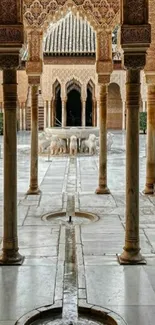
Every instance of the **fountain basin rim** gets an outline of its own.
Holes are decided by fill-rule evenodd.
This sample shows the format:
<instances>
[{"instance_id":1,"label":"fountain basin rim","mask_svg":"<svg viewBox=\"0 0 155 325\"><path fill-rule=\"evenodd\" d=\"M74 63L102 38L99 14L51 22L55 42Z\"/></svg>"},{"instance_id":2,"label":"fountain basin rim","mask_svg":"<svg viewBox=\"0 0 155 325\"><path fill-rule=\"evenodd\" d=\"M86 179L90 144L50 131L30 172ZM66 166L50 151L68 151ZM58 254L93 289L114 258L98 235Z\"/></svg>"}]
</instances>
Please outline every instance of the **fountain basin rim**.
<instances>
[{"instance_id":1,"label":"fountain basin rim","mask_svg":"<svg viewBox=\"0 0 155 325\"><path fill-rule=\"evenodd\" d=\"M78 306L78 313L79 317L84 317L90 320L98 321L102 323L106 322L106 325L127 325L127 324L123 318L118 314L109 309L94 305L91 305L85 302L83 306ZM49 317L59 317L59 319L62 319L62 307L56 305L58 304L52 304L54 305L45 306L35 309L24 315L14 324L17 325L33 325L33 321L34 322L38 320L43 321L44 319L52 322L52 319L50 320Z\"/></svg>"},{"instance_id":2,"label":"fountain basin rim","mask_svg":"<svg viewBox=\"0 0 155 325\"><path fill-rule=\"evenodd\" d=\"M84 211L75 211L75 217L80 217L78 218L82 217L90 220L93 222L97 222L100 219L99 216L93 213ZM64 217L66 216L66 212L64 211L59 211L57 212L47 213L42 216L41 219L44 221L51 221L52 218L60 217Z\"/></svg>"}]
</instances>

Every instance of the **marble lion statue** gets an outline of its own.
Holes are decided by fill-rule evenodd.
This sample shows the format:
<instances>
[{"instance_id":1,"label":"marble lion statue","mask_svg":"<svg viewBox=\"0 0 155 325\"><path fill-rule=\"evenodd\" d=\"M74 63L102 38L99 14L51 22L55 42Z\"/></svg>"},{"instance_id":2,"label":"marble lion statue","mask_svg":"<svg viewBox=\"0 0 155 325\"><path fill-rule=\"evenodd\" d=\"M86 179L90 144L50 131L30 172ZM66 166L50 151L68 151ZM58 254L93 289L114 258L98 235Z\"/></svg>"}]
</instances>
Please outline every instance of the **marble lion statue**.
<instances>
[{"instance_id":1,"label":"marble lion statue","mask_svg":"<svg viewBox=\"0 0 155 325\"><path fill-rule=\"evenodd\" d=\"M97 148L96 140L96 136L94 134L90 134L88 139L86 140L82 140L81 145L81 152L86 152L88 151L90 155L96 154L96 146Z\"/></svg>"},{"instance_id":2,"label":"marble lion statue","mask_svg":"<svg viewBox=\"0 0 155 325\"><path fill-rule=\"evenodd\" d=\"M107 135L107 150L110 151L111 149L111 147L113 143L113 139L114 135L112 133L108 132Z\"/></svg>"},{"instance_id":3,"label":"marble lion statue","mask_svg":"<svg viewBox=\"0 0 155 325\"><path fill-rule=\"evenodd\" d=\"M50 145L50 151L51 155L55 155L53 154L57 155L59 153L60 149L60 141L58 136L56 135L52 135L52 139Z\"/></svg>"},{"instance_id":4,"label":"marble lion statue","mask_svg":"<svg viewBox=\"0 0 155 325\"><path fill-rule=\"evenodd\" d=\"M60 138L59 141L60 149L60 153L62 153L66 154L67 150L67 141L63 139Z\"/></svg>"},{"instance_id":5,"label":"marble lion statue","mask_svg":"<svg viewBox=\"0 0 155 325\"><path fill-rule=\"evenodd\" d=\"M76 155L77 153L77 137L74 135L73 134L70 138L70 149L69 147L70 151L70 155Z\"/></svg>"},{"instance_id":6,"label":"marble lion statue","mask_svg":"<svg viewBox=\"0 0 155 325\"><path fill-rule=\"evenodd\" d=\"M49 148L51 141L51 139L50 138L46 136L44 132L43 132L39 135L38 139L39 137L38 146L38 152L41 154L42 153Z\"/></svg>"}]
</instances>

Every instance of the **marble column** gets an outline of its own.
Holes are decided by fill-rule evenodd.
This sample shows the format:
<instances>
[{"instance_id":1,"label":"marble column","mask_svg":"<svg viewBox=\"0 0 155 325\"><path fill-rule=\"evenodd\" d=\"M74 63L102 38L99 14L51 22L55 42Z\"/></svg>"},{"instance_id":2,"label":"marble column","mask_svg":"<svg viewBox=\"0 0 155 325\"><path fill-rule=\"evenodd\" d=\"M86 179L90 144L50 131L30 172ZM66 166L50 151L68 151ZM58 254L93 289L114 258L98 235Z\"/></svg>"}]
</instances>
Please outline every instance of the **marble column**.
<instances>
[{"instance_id":1,"label":"marble column","mask_svg":"<svg viewBox=\"0 0 155 325\"><path fill-rule=\"evenodd\" d=\"M62 99L62 127L66 127L66 99Z\"/></svg>"},{"instance_id":2,"label":"marble column","mask_svg":"<svg viewBox=\"0 0 155 325\"><path fill-rule=\"evenodd\" d=\"M97 126L99 129L100 125L100 103L98 99L97 101Z\"/></svg>"},{"instance_id":3,"label":"marble column","mask_svg":"<svg viewBox=\"0 0 155 325\"><path fill-rule=\"evenodd\" d=\"M40 191L38 187L38 85L31 85L31 157L30 176L30 185L29 189L27 193L29 195L35 195L40 193Z\"/></svg>"},{"instance_id":4,"label":"marble column","mask_svg":"<svg viewBox=\"0 0 155 325\"><path fill-rule=\"evenodd\" d=\"M122 103L123 108L122 111L122 130L125 130L126 126L126 104L124 100Z\"/></svg>"},{"instance_id":5,"label":"marble column","mask_svg":"<svg viewBox=\"0 0 155 325\"><path fill-rule=\"evenodd\" d=\"M45 130L48 126L48 106L47 108L48 101L45 100L44 103L44 128Z\"/></svg>"},{"instance_id":6,"label":"marble column","mask_svg":"<svg viewBox=\"0 0 155 325\"><path fill-rule=\"evenodd\" d=\"M144 99L143 104L143 112L146 112L146 101Z\"/></svg>"},{"instance_id":7,"label":"marble column","mask_svg":"<svg viewBox=\"0 0 155 325\"><path fill-rule=\"evenodd\" d=\"M23 130L26 130L26 106L24 102L23 105Z\"/></svg>"},{"instance_id":8,"label":"marble column","mask_svg":"<svg viewBox=\"0 0 155 325\"><path fill-rule=\"evenodd\" d=\"M51 127L51 101L48 101L48 127Z\"/></svg>"},{"instance_id":9,"label":"marble column","mask_svg":"<svg viewBox=\"0 0 155 325\"><path fill-rule=\"evenodd\" d=\"M20 103L19 110L19 129L22 130L23 128L22 115L23 115L22 112L22 103Z\"/></svg>"},{"instance_id":10,"label":"marble column","mask_svg":"<svg viewBox=\"0 0 155 325\"><path fill-rule=\"evenodd\" d=\"M86 125L86 100L84 99L82 99L82 127L85 127Z\"/></svg>"},{"instance_id":11,"label":"marble column","mask_svg":"<svg viewBox=\"0 0 155 325\"><path fill-rule=\"evenodd\" d=\"M54 97L51 102L51 126L54 127L55 123L55 102Z\"/></svg>"},{"instance_id":12,"label":"marble column","mask_svg":"<svg viewBox=\"0 0 155 325\"><path fill-rule=\"evenodd\" d=\"M124 250L121 256L119 256L119 262L122 264L136 264L144 262L142 255L140 254L139 231L139 117L140 95L140 70L136 70L129 69L127 72L126 95L127 121L126 149L126 224L125 245Z\"/></svg>"},{"instance_id":13,"label":"marble column","mask_svg":"<svg viewBox=\"0 0 155 325\"><path fill-rule=\"evenodd\" d=\"M23 258L19 253L18 243L17 226L17 117L16 113L17 101L17 79L16 70L12 69L3 71L3 84L4 106L4 210L3 233L3 243L2 254L0 257L0 264L22 264Z\"/></svg>"},{"instance_id":14,"label":"marble column","mask_svg":"<svg viewBox=\"0 0 155 325\"><path fill-rule=\"evenodd\" d=\"M97 189L96 190L96 194L109 194L110 192L107 186L107 99L108 89L107 84L103 84L101 85L100 86L100 104L99 108L100 114L100 133L99 137L100 145L99 164L99 185Z\"/></svg>"},{"instance_id":15,"label":"marble column","mask_svg":"<svg viewBox=\"0 0 155 325\"><path fill-rule=\"evenodd\" d=\"M147 151L146 170L146 183L144 191L145 194L154 194L155 180L155 84L148 84L148 95L147 114Z\"/></svg>"}]
</instances>

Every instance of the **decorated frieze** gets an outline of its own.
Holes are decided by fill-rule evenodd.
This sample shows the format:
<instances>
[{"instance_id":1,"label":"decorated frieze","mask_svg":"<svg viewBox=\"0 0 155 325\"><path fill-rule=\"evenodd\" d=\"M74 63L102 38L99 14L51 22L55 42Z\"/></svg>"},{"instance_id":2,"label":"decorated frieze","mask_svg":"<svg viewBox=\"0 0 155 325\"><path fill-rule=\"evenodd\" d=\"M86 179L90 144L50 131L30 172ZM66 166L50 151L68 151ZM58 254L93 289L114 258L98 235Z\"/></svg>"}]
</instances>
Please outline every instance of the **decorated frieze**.
<instances>
[{"instance_id":1,"label":"decorated frieze","mask_svg":"<svg viewBox=\"0 0 155 325\"><path fill-rule=\"evenodd\" d=\"M62 16L62 12L66 13L69 9L75 12L79 11L82 16L86 16L88 20L96 29L104 27L113 28L119 21L119 6L120 0L97 0L99 1L93 0L34 0L24 0L24 17L26 25L29 26L39 27L44 26L53 19L60 19Z\"/></svg>"}]
</instances>

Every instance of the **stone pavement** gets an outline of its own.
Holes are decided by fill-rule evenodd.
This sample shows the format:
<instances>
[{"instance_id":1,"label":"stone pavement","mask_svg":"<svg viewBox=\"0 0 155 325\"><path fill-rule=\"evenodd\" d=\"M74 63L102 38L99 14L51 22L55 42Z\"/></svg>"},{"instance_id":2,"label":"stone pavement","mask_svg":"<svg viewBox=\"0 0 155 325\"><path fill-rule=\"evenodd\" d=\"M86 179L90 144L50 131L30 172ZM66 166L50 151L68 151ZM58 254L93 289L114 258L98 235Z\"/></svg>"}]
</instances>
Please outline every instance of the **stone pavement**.
<instances>
[{"instance_id":1,"label":"stone pavement","mask_svg":"<svg viewBox=\"0 0 155 325\"><path fill-rule=\"evenodd\" d=\"M66 211L67 197L67 192L74 192L76 211L90 212L100 217L98 221L75 226L76 238L76 246L78 270L78 294L79 304L87 302L92 305L96 305L110 309L122 316L128 325L145 325L154 324L155 314L155 196L144 196L142 192L145 182L145 143L146 139L145 135L140 135L140 230L141 250L147 261L147 266L120 266L117 261L117 254L121 253L124 245L125 213L125 134L116 131L112 150L108 154L108 186L111 191L111 195L99 196L94 194L98 181L98 157L78 156L75 166L71 166L70 157L51 157L50 161L45 157L39 157L39 182L42 193L38 196L26 196L25 194L29 186L30 146L30 133L18 133L18 225L20 253L24 255L25 259L22 266L6 266L0 267L0 325L14 325L18 318L36 308L57 302L62 303L63 295L63 283L65 252L65 225L56 219L52 219L48 221L41 218L44 214L60 211ZM3 185L0 190L0 242L2 235ZM3 159L0 159L0 178L3 183Z\"/></svg>"}]
</instances>

